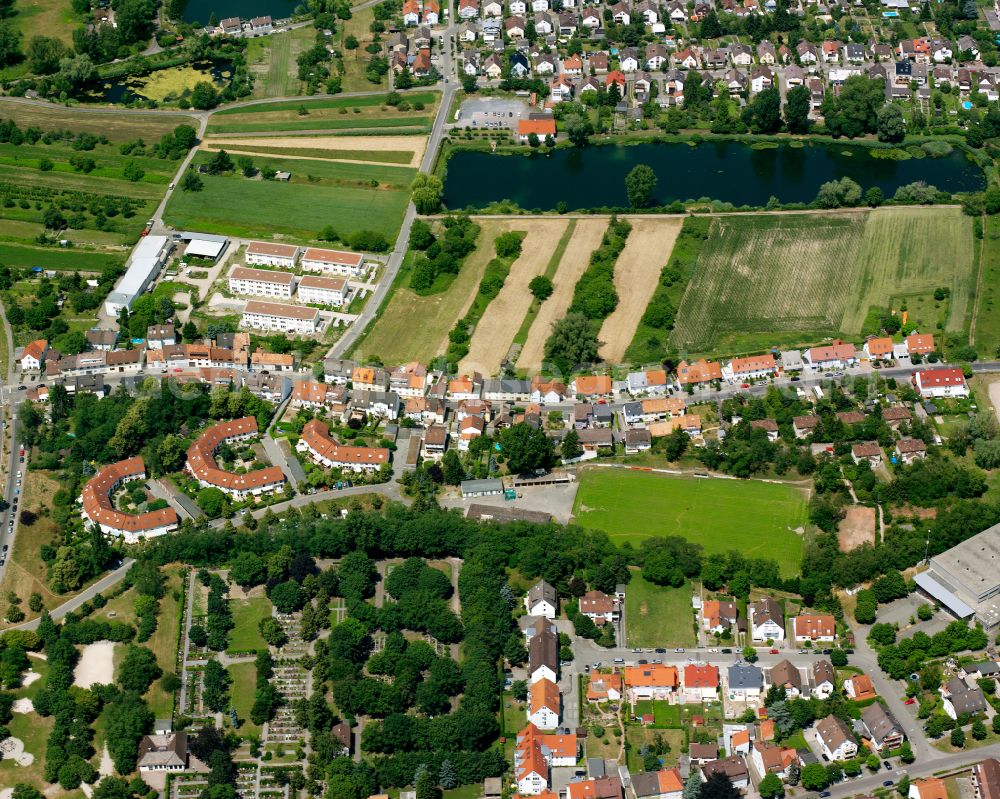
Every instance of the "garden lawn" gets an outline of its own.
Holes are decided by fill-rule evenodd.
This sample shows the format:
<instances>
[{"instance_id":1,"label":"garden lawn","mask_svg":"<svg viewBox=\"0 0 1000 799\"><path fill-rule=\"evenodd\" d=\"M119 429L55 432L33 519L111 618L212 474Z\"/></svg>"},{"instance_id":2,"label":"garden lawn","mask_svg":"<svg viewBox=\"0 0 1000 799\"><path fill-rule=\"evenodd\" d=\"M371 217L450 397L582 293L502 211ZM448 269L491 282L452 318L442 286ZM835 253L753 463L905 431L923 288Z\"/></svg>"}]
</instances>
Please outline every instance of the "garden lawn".
<instances>
[{"instance_id":1,"label":"garden lawn","mask_svg":"<svg viewBox=\"0 0 1000 799\"><path fill-rule=\"evenodd\" d=\"M648 537L678 535L701 545L707 555L735 550L747 557L769 558L777 561L784 575L791 576L798 573L802 555L802 531L807 521L805 492L792 486L754 481L669 476L628 470L595 468L581 473L574 509L575 521L585 527L603 530L617 543L638 545Z\"/></svg>"},{"instance_id":2,"label":"garden lawn","mask_svg":"<svg viewBox=\"0 0 1000 799\"><path fill-rule=\"evenodd\" d=\"M641 716L652 713L654 720L654 726L661 728L681 728L681 706L671 704L664 700L644 700L636 703L633 711L636 716Z\"/></svg>"},{"instance_id":3,"label":"garden lawn","mask_svg":"<svg viewBox=\"0 0 1000 799\"><path fill-rule=\"evenodd\" d=\"M692 590L689 583L679 588L661 587L647 581L636 571L627 587L625 616L627 645L633 647L667 647L690 646L696 643L691 605Z\"/></svg>"},{"instance_id":4,"label":"garden lawn","mask_svg":"<svg viewBox=\"0 0 1000 799\"><path fill-rule=\"evenodd\" d=\"M165 595L160 601L156 630L144 645L151 649L156 656L158 664L164 675L176 672L181 602L174 595L180 596L182 582L179 567L172 567L164 570L167 575ZM168 718L172 716L174 701L173 694L164 690L157 679L146 694L146 701L156 718Z\"/></svg>"},{"instance_id":5,"label":"garden lawn","mask_svg":"<svg viewBox=\"0 0 1000 799\"><path fill-rule=\"evenodd\" d=\"M250 599L240 600L231 600L230 604L234 622L234 626L230 633L228 652L241 652L267 649L267 644L261 636L258 627L260 621L271 615L271 603L266 597L255 597Z\"/></svg>"}]
</instances>

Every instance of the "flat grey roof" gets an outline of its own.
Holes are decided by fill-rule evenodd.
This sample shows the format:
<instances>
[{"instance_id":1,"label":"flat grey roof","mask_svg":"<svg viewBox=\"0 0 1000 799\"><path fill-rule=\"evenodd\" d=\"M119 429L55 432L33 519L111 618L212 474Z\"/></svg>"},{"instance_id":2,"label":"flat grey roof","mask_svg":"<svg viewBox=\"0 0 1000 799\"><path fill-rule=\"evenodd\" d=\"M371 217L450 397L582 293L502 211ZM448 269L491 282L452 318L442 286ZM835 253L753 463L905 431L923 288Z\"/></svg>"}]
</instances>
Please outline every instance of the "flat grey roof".
<instances>
[{"instance_id":1,"label":"flat grey roof","mask_svg":"<svg viewBox=\"0 0 1000 799\"><path fill-rule=\"evenodd\" d=\"M503 492L503 484L501 480L497 479L480 479L478 480L466 480L461 482L460 487L463 494L470 493L499 492Z\"/></svg>"},{"instance_id":2,"label":"flat grey roof","mask_svg":"<svg viewBox=\"0 0 1000 799\"><path fill-rule=\"evenodd\" d=\"M1000 523L989 528L944 552L931 558L931 567L958 582L953 588L968 593L969 598L976 600L988 594L1000 589Z\"/></svg>"},{"instance_id":3,"label":"flat grey roof","mask_svg":"<svg viewBox=\"0 0 1000 799\"><path fill-rule=\"evenodd\" d=\"M958 618L966 618L974 614L974 609L954 594L949 588L942 584L929 572L922 572L915 575L914 580L918 586L944 605Z\"/></svg>"}]
</instances>

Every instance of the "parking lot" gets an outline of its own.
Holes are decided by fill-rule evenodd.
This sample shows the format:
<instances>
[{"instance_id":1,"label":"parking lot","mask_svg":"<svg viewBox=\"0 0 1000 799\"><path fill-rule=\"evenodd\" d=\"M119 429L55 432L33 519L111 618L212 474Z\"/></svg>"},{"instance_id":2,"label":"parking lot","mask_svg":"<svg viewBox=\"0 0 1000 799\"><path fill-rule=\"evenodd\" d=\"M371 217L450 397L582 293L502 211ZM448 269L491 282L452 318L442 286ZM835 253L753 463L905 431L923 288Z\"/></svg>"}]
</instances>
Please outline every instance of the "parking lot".
<instances>
[{"instance_id":1,"label":"parking lot","mask_svg":"<svg viewBox=\"0 0 1000 799\"><path fill-rule=\"evenodd\" d=\"M495 98L468 99L461 104L460 116L457 122L459 126L470 126L476 128L514 128L520 118L527 117L529 109L524 101L517 99Z\"/></svg>"}]
</instances>

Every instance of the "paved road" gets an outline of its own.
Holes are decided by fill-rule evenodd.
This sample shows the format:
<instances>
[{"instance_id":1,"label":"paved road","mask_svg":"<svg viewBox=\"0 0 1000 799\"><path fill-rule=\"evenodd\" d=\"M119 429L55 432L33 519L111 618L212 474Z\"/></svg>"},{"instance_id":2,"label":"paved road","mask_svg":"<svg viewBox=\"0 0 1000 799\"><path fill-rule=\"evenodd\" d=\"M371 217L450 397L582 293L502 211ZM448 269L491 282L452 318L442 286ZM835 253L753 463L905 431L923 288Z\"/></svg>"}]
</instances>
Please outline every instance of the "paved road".
<instances>
[{"instance_id":1,"label":"paved road","mask_svg":"<svg viewBox=\"0 0 1000 799\"><path fill-rule=\"evenodd\" d=\"M83 603L91 599L98 593L102 593L115 585L124 577L135 561L131 558L126 558L120 567L106 575L76 596L59 606L49 611L53 620L57 620L80 607ZM39 624L37 619L9 628L14 629L35 630Z\"/></svg>"}]
</instances>

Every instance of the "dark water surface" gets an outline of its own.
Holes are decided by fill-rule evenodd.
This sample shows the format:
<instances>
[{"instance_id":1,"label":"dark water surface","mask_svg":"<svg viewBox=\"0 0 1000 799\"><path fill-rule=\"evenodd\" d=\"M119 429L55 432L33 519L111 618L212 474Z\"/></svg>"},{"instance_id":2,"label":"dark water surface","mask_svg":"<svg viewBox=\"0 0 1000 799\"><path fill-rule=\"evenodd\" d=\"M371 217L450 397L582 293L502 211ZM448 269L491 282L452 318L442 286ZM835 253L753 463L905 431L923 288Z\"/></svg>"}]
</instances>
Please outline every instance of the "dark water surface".
<instances>
[{"instance_id":1,"label":"dark water surface","mask_svg":"<svg viewBox=\"0 0 1000 799\"><path fill-rule=\"evenodd\" d=\"M285 18L291 15L300 0L279 0L189 0L183 15L185 21L206 24L213 12L218 20L234 17L239 17L246 20L259 16L271 15L275 20Z\"/></svg>"},{"instance_id":2,"label":"dark water surface","mask_svg":"<svg viewBox=\"0 0 1000 799\"><path fill-rule=\"evenodd\" d=\"M808 143L803 147L780 146L761 150L737 141L710 141L692 146L686 143L653 143L625 146L613 145L560 149L546 155L495 155L478 152L455 152L448 161L445 200L450 209L483 207L494 201L511 200L523 208L551 210L564 201L570 210L606 206L628 206L624 178L636 164L649 164L658 175L657 204L706 197L739 205L763 206L773 196L786 203L813 201L822 183L848 176L867 189L876 185L890 198L900 186L921 180L949 193L979 190L986 186L983 171L957 150L943 158L911 158L903 161L873 158L868 148L843 144Z\"/></svg>"}]
</instances>

